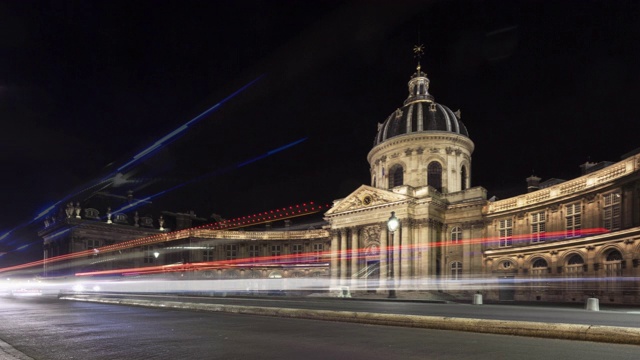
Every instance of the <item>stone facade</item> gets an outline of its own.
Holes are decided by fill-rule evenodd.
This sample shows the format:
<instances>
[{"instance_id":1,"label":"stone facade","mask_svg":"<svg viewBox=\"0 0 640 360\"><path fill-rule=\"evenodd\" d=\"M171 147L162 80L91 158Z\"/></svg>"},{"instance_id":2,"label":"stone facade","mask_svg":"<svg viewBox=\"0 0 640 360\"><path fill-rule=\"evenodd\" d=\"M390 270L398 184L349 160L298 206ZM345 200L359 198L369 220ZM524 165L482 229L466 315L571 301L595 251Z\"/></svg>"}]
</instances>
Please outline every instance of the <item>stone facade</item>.
<instances>
[{"instance_id":1,"label":"stone facade","mask_svg":"<svg viewBox=\"0 0 640 360\"><path fill-rule=\"evenodd\" d=\"M439 290L470 298L473 293L482 292L487 300L558 301L581 301L596 296L613 303L640 303L639 281L640 275L640 155L629 155L620 162L591 167L593 171L570 181L555 179L542 188L537 177L530 177L529 193L498 201L488 200L483 187L471 187L471 157L474 146L456 111L454 119L448 108L436 103L428 91L429 81L419 67L409 83L410 94L404 105L378 126L378 135L368 156L371 172L371 186L363 185L343 199L337 200L325 216L331 228L331 274L334 286L350 286L371 291L388 291ZM391 234L387 229L387 223L392 213L400 220L400 228Z\"/></svg>"}]
</instances>

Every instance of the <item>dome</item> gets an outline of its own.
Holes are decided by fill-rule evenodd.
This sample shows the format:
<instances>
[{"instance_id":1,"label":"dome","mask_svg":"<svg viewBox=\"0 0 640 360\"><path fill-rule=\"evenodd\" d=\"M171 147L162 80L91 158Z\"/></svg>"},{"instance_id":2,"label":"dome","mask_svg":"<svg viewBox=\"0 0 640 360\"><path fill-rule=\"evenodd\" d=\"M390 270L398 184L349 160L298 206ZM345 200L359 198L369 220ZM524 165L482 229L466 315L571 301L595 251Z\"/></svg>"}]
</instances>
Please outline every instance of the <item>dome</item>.
<instances>
[{"instance_id":1,"label":"dome","mask_svg":"<svg viewBox=\"0 0 640 360\"><path fill-rule=\"evenodd\" d=\"M374 146L379 144L393 137L406 134L429 132L450 132L469 137L468 131L464 125L460 120L460 112L455 113L445 106L435 102L433 96L428 93L429 81L426 74L420 70L420 65L418 65L416 73L414 73L408 84L409 88L409 96L404 102L403 106L392 113L383 123L378 125L378 132L374 142Z\"/></svg>"}]
</instances>

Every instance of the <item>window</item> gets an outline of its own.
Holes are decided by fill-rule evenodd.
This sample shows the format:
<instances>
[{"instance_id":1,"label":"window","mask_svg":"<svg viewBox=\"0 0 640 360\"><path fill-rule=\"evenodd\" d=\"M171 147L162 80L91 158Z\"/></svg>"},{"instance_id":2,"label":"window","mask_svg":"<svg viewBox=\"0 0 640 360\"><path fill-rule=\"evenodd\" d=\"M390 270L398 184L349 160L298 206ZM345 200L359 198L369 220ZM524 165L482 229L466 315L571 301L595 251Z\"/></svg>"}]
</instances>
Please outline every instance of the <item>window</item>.
<instances>
[{"instance_id":1,"label":"window","mask_svg":"<svg viewBox=\"0 0 640 360\"><path fill-rule=\"evenodd\" d=\"M249 256L250 258L254 258L259 256L259 245L249 245Z\"/></svg>"},{"instance_id":2,"label":"window","mask_svg":"<svg viewBox=\"0 0 640 360\"><path fill-rule=\"evenodd\" d=\"M271 256L280 256L281 254L281 246L279 245L272 245L271 248Z\"/></svg>"},{"instance_id":3,"label":"window","mask_svg":"<svg viewBox=\"0 0 640 360\"><path fill-rule=\"evenodd\" d=\"M214 259L214 248L212 247L207 246L203 251L202 253L203 257L203 261L213 261Z\"/></svg>"},{"instance_id":4,"label":"window","mask_svg":"<svg viewBox=\"0 0 640 360\"><path fill-rule=\"evenodd\" d=\"M403 167L400 165L393 165L389 171L389 188L392 188L398 186L403 185Z\"/></svg>"},{"instance_id":5,"label":"window","mask_svg":"<svg viewBox=\"0 0 640 360\"><path fill-rule=\"evenodd\" d=\"M504 219L499 221L499 247L508 247L512 245L513 229L512 230L513 220L511 219Z\"/></svg>"},{"instance_id":6,"label":"window","mask_svg":"<svg viewBox=\"0 0 640 360\"><path fill-rule=\"evenodd\" d=\"M90 250L95 249L100 247L100 240L92 239L88 239L87 242L87 249Z\"/></svg>"},{"instance_id":7,"label":"window","mask_svg":"<svg viewBox=\"0 0 640 360\"><path fill-rule=\"evenodd\" d=\"M606 255L604 263L605 277L605 283L606 291L610 292L618 290L618 280L622 275L622 266L623 258L621 253L617 250L610 250Z\"/></svg>"},{"instance_id":8,"label":"window","mask_svg":"<svg viewBox=\"0 0 640 360\"><path fill-rule=\"evenodd\" d=\"M442 167L439 162L432 161L434 162L429 163L427 170L427 185L431 186L440 192L442 192Z\"/></svg>"},{"instance_id":9,"label":"window","mask_svg":"<svg viewBox=\"0 0 640 360\"><path fill-rule=\"evenodd\" d=\"M566 217L565 215L566 223L566 236L567 238L580 236L581 222L581 207L579 203L568 205L566 207Z\"/></svg>"},{"instance_id":10,"label":"window","mask_svg":"<svg viewBox=\"0 0 640 360\"><path fill-rule=\"evenodd\" d=\"M545 221L545 212L538 212L540 213L531 214L531 242L534 243L545 242L545 232L546 228Z\"/></svg>"},{"instance_id":11,"label":"window","mask_svg":"<svg viewBox=\"0 0 640 360\"><path fill-rule=\"evenodd\" d=\"M454 227L451 232L451 242L455 244L460 243L460 242L462 239L462 231L460 227Z\"/></svg>"},{"instance_id":12,"label":"window","mask_svg":"<svg viewBox=\"0 0 640 360\"><path fill-rule=\"evenodd\" d=\"M233 260L237 259L238 245L225 245L226 256L226 260Z\"/></svg>"},{"instance_id":13,"label":"window","mask_svg":"<svg viewBox=\"0 0 640 360\"><path fill-rule=\"evenodd\" d=\"M460 262L453 262L451 265L451 279L454 280L459 280L461 279L462 271L462 263Z\"/></svg>"},{"instance_id":14,"label":"window","mask_svg":"<svg viewBox=\"0 0 640 360\"><path fill-rule=\"evenodd\" d=\"M574 254L568 259L565 267L567 282L567 289L575 291L580 289L581 284L579 278L583 276L584 270L584 260L580 255Z\"/></svg>"},{"instance_id":15,"label":"window","mask_svg":"<svg viewBox=\"0 0 640 360\"><path fill-rule=\"evenodd\" d=\"M460 177L461 181L461 185L460 189L462 190L466 190L467 188L467 171L465 166L463 166L462 165L460 174L462 175Z\"/></svg>"},{"instance_id":16,"label":"window","mask_svg":"<svg viewBox=\"0 0 640 360\"><path fill-rule=\"evenodd\" d=\"M143 256L143 263L147 264L152 263L154 262L153 247L148 245L144 246L142 246Z\"/></svg>"},{"instance_id":17,"label":"window","mask_svg":"<svg viewBox=\"0 0 640 360\"><path fill-rule=\"evenodd\" d=\"M303 245L301 244L293 244L292 247L291 254L297 255L298 254L302 254L303 250Z\"/></svg>"},{"instance_id":18,"label":"window","mask_svg":"<svg viewBox=\"0 0 640 360\"><path fill-rule=\"evenodd\" d=\"M542 258L539 258L534 261L533 260L531 272L532 277L541 277L548 272L548 264L546 260Z\"/></svg>"},{"instance_id":19,"label":"window","mask_svg":"<svg viewBox=\"0 0 640 360\"><path fill-rule=\"evenodd\" d=\"M319 259L322 255L323 250L324 252L324 247L322 243L314 243L312 246L313 251L316 258Z\"/></svg>"},{"instance_id":20,"label":"window","mask_svg":"<svg viewBox=\"0 0 640 360\"><path fill-rule=\"evenodd\" d=\"M609 230L619 230L621 223L620 219L621 217L621 197L619 192L613 192L615 193L610 193L603 196L603 227Z\"/></svg>"}]
</instances>

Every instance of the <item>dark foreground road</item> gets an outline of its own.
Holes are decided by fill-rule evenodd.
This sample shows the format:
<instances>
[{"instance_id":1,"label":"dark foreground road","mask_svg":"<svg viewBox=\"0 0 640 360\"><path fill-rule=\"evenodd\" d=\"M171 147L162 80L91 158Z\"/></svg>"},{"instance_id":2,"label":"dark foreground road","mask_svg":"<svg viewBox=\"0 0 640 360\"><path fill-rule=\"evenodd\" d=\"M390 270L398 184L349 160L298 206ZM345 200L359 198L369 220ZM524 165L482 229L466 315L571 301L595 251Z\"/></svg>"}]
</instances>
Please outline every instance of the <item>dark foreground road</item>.
<instances>
[{"instance_id":1,"label":"dark foreground road","mask_svg":"<svg viewBox=\"0 0 640 360\"><path fill-rule=\"evenodd\" d=\"M582 359L629 359L635 357L640 350L639 346L460 332L271 317L129 306L67 301L44 297L33 299L16 299L0 298L0 359L24 359L51 360L74 359L132 359L368 359L538 359L543 358Z\"/></svg>"}]
</instances>

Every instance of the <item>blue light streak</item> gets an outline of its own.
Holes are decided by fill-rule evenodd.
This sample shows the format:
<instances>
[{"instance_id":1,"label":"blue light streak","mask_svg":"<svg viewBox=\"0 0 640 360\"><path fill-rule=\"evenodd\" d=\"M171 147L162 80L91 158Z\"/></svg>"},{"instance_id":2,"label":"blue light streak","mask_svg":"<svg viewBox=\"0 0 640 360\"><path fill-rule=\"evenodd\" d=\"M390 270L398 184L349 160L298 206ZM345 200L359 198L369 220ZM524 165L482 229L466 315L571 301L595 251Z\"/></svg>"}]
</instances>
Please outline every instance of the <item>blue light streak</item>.
<instances>
[{"instance_id":1,"label":"blue light streak","mask_svg":"<svg viewBox=\"0 0 640 360\"><path fill-rule=\"evenodd\" d=\"M207 116L227 102L245 90L263 77L262 75L255 79L234 92L216 104L186 123L165 136L146 149L136 155L128 162L118 168L116 172L120 172L142 160L148 155L174 141L190 127Z\"/></svg>"},{"instance_id":2,"label":"blue light streak","mask_svg":"<svg viewBox=\"0 0 640 360\"><path fill-rule=\"evenodd\" d=\"M156 151L178 139L180 135L185 133L188 128L201 120L260 80L265 75L260 76L249 82L216 104L189 121L168 134L144 150L137 154L129 161L110 174L94 183L90 183L82 189L71 193L53 205L42 211L31 220L21 224L11 230L0 236L0 241L4 240L13 232L26 227L46 216L59 205L64 203L80 194L102 185L104 185L93 193L100 191L112 185L119 173L124 169L132 166L149 157Z\"/></svg>"}]
</instances>

